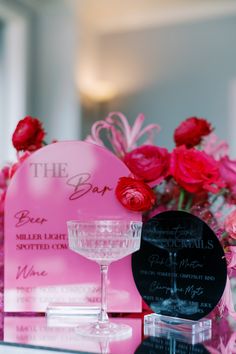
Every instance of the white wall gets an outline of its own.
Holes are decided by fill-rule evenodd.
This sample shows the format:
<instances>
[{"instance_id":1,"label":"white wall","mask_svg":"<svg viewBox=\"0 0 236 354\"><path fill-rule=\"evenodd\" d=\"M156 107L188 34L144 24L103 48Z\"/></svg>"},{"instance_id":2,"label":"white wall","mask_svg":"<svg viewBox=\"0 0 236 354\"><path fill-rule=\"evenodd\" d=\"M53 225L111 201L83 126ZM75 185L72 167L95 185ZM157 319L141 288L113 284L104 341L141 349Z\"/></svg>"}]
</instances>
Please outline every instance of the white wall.
<instances>
[{"instance_id":1,"label":"white wall","mask_svg":"<svg viewBox=\"0 0 236 354\"><path fill-rule=\"evenodd\" d=\"M48 134L46 139L49 143L50 139L67 140L78 139L80 136L80 122L79 99L76 89L76 72L77 34L76 21L73 2L67 0L63 1L60 0L56 2L46 3L39 10L33 24L32 45L32 49L31 86L32 90L30 110L31 114L40 118L43 122Z\"/></svg>"},{"instance_id":2,"label":"white wall","mask_svg":"<svg viewBox=\"0 0 236 354\"><path fill-rule=\"evenodd\" d=\"M235 143L236 131L236 122L235 98L236 58L235 36L236 32L236 15L204 21L158 27L150 29L128 31L120 33L106 34L100 38L100 73L103 79L110 81L116 86L120 95L108 105L107 110L119 110L125 113L132 120L140 112L144 112L147 118L147 122L156 122L162 126L162 130L158 137L156 143L169 148L173 146L172 138L174 129L181 120L193 115L208 118L216 128L216 133L223 139L227 139L232 145L232 156L236 157L236 147Z\"/></svg>"}]
</instances>

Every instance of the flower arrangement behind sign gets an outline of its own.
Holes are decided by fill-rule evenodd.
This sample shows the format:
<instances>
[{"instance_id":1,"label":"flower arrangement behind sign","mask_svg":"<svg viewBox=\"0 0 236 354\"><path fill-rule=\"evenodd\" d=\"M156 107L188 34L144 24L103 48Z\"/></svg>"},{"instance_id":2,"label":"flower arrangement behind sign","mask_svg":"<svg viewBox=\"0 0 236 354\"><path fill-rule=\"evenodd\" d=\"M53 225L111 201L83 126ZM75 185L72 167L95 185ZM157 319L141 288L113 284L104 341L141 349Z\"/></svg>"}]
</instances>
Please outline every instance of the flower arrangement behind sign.
<instances>
[{"instance_id":1,"label":"flower arrangement behind sign","mask_svg":"<svg viewBox=\"0 0 236 354\"><path fill-rule=\"evenodd\" d=\"M144 115L140 114L131 127L123 114L116 112L108 115L104 120L98 121L92 126L91 133L86 139L86 141L110 148L128 167L131 172L130 176L123 176L118 182L115 193L118 199L123 206L133 211L143 212L144 219L163 211L170 210L186 210L202 218L215 232L224 248L227 260L228 270L227 285L216 314L221 316L227 312L236 319L229 279L234 276L236 268L236 160L230 159L228 144L224 141L220 141L214 133L211 124L204 118L191 117L182 122L175 130L173 136L176 147L170 152L164 147L154 145L154 134L161 132L158 124L150 124L143 128ZM27 116L19 122L12 136L12 142L17 151L17 162L5 167L0 170L0 257L2 261L0 269L0 294L2 294L3 284L3 256L3 235L4 227L3 220L5 195L9 181L19 166L31 153L45 145L44 138L46 133L39 119ZM101 138L101 131L105 132L105 138Z\"/></svg>"},{"instance_id":2,"label":"flower arrangement behind sign","mask_svg":"<svg viewBox=\"0 0 236 354\"><path fill-rule=\"evenodd\" d=\"M10 180L22 162L34 151L40 148L45 144L43 140L45 133L42 124L39 119L28 116L23 119L19 121L15 130L12 136L12 143L15 148L17 152L16 156L17 160L14 164L9 164L0 169L0 309L3 309L3 292L4 282L3 284L4 276L4 253L3 249L4 239L4 209L5 197L8 185Z\"/></svg>"},{"instance_id":3,"label":"flower arrangement behind sign","mask_svg":"<svg viewBox=\"0 0 236 354\"><path fill-rule=\"evenodd\" d=\"M87 137L87 141L106 146L101 137L101 131L105 130L105 136L111 148L116 155L123 160L131 172L129 176L121 177L116 188L116 196L122 205L132 211L143 211L144 218L148 218L160 212L168 210L184 210L194 214L204 220L215 232L224 248L227 260L228 274L225 292L216 310L218 315L222 316L226 311L236 319L229 278L233 276L236 269L236 161L229 159L229 145L224 141L220 141L213 131L213 127L206 119L195 117L186 118L174 131L173 137L176 147L170 152L164 147L153 145L153 132L160 132L160 127L154 123L142 129L144 117L141 113L137 118L133 127L129 126L127 119L122 113L110 113L106 119L95 123L92 128L91 135ZM138 145L138 140L147 133L149 139Z\"/></svg>"}]
</instances>

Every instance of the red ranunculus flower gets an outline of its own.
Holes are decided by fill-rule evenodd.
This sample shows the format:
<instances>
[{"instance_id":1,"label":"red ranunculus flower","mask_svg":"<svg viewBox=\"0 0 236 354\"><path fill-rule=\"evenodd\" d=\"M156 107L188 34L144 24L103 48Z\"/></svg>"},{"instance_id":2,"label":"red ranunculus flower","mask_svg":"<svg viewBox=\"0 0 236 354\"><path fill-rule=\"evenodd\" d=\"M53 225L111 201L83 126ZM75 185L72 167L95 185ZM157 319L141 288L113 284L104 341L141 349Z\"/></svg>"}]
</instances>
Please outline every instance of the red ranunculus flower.
<instances>
[{"instance_id":1,"label":"red ranunculus flower","mask_svg":"<svg viewBox=\"0 0 236 354\"><path fill-rule=\"evenodd\" d=\"M170 159L170 155L167 149L155 146L149 145L143 145L126 154L124 158L124 161L133 174L147 182L155 181L155 184L159 184L169 173Z\"/></svg>"},{"instance_id":2,"label":"red ranunculus flower","mask_svg":"<svg viewBox=\"0 0 236 354\"><path fill-rule=\"evenodd\" d=\"M220 173L227 186L229 187L233 198L236 198L236 160L230 160L228 156L224 156L219 162L219 167Z\"/></svg>"},{"instance_id":3,"label":"red ranunculus flower","mask_svg":"<svg viewBox=\"0 0 236 354\"><path fill-rule=\"evenodd\" d=\"M210 123L206 120L202 118L193 117L189 117L184 121L175 129L174 136L174 140L177 146L185 145L189 148L193 147L197 145L201 142L202 137L208 135L212 130Z\"/></svg>"},{"instance_id":4,"label":"red ranunculus flower","mask_svg":"<svg viewBox=\"0 0 236 354\"><path fill-rule=\"evenodd\" d=\"M45 135L45 132L42 126L42 123L36 118L30 117L32 116L28 116L23 119L19 121L13 134L12 139L13 145L16 149L18 151L22 150L24 151L28 150L29 151L34 151L42 147L43 139Z\"/></svg>"},{"instance_id":5,"label":"red ranunculus flower","mask_svg":"<svg viewBox=\"0 0 236 354\"><path fill-rule=\"evenodd\" d=\"M181 146L174 149L172 153L171 160L171 173L180 186L181 186L187 191L191 193L198 193L204 190L209 191L213 193L217 193L220 188L224 187L224 183L220 177L219 168L218 164L213 158L202 151L197 150L193 148L188 150L185 146Z\"/></svg>"},{"instance_id":6,"label":"red ranunculus flower","mask_svg":"<svg viewBox=\"0 0 236 354\"><path fill-rule=\"evenodd\" d=\"M137 211L141 212L150 210L154 206L156 199L155 193L153 191L149 186L142 181L134 179L130 177L121 177L118 182L115 192L116 196L123 206L132 211Z\"/></svg>"}]
</instances>

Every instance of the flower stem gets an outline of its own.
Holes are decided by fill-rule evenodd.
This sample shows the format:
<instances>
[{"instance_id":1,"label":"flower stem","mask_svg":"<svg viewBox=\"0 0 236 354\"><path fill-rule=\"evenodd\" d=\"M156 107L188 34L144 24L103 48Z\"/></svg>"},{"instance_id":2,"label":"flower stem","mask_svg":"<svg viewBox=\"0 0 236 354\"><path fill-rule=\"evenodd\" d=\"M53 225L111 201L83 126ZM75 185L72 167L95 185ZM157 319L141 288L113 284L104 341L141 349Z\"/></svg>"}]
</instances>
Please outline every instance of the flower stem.
<instances>
[{"instance_id":1,"label":"flower stem","mask_svg":"<svg viewBox=\"0 0 236 354\"><path fill-rule=\"evenodd\" d=\"M190 195L187 203L185 209L187 211L189 211L192 205L193 197L194 196Z\"/></svg>"},{"instance_id":2,"label":"flower stem","mask_svg":"<svg viewBox=\"0 0 236 354\"><path fill-rule=\"evenodd\" d=\"M222 239L227 237L228 235L229 234L225 231L224 231L221 236Z\"/></svg>"},{"instance_id":3,"label":"flower stem","mask_svg":"<svg viewBox=\"0 0 236 354\"><path fill-rule=\"evenodd\" d=\"M226 192L227 194L227 189L223 188L222 189L219 193L215 194L211 200L211 204L213 205L218 198L218 197L223 196Z\"/></svg>"},{"instance_id":4,"label":"flower stem","mask_svg":"<svg viewBox=\"0 0 236 354\"><path fill-rule=\"evenodd\" d=\"M185 193L184 189L181 189L178 203L178 210L183 210L183 205L185 194Z\"/></svg>"}]
</instances>

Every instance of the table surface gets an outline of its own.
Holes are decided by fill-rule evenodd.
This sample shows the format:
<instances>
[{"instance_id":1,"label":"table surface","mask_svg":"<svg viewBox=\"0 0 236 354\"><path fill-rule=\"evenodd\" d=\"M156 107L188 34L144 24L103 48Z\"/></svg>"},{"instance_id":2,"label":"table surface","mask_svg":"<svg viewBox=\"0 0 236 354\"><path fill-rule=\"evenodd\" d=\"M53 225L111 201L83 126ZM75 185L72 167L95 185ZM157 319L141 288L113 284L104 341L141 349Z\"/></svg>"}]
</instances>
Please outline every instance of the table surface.
<instances>
[{"instance_id":1,"label":"table surface","mask_svg":"<svg viewBox=\"0 0 236 354\"><path fill-rule=\"evenodd\" d=\"M232 322L230 323L224 319L212 321L213 330L201 336L190 336L185 333L173 334L167 333L155 336L144 335L143 321L141 317L133 315L111 318L115 322L120 322L128 324L132 327L132 336L123 340L109 341L105 339L99 341L93 338L89 339L79 336L76 332L76 323L83 321L87 321L87 318L80 318L73 316L55 317L47 318L42 315L21 316L17 315L2 315L1 320L2 328L1 333L0 354L22 354L77 353L110 353L139 354L170 353L181 354L188 353L197 354L202 353L221 354L225 353L230 354L236 353L236 323Z\"/></svg>"}]
</instances>

